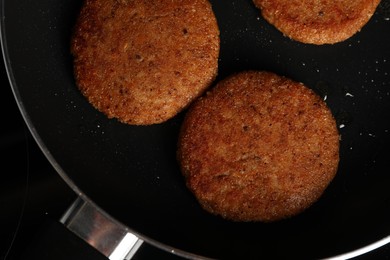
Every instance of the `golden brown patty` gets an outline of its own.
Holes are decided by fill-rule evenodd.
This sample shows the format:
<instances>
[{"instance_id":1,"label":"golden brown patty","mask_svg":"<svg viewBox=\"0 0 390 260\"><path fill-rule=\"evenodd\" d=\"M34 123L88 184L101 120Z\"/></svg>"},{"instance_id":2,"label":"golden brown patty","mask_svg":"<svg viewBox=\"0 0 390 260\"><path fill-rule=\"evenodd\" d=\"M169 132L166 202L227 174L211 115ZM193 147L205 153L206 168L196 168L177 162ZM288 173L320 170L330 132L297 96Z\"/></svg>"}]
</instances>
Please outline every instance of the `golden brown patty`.
<instances>
[{"instance_id":1,"label":"golden brown patty","mask_svg":"<svg viewBox=\"0 0 390 260\"><path fill-rule=\"evenodd\" d=\"M188 187L194 194L204 209L212 213L234 221L260 221L269 222L293 216L307 208L319 198L336 174L339 160L339 136L335 121L329 109L320 97L302 84L268 72L249 71L233 75L218 83L215 88L193 103L186 115L180 134L178 146L178 159Z\"/></svg>"},{"instance_id":2,"label":"golden brown patty","mask_svg":"<svg viewBox=\"0 0 390 260\"><path fill-rule=\"evenodd\" d=\"M375 11L380 1L381 0L340 0L336 1L332 0L252 0L261 11L263 17L288 37L304 43L319 44L330 44L343 41L355 34L367 23Z\"/></svg>"},{"instance_id":3,"label":"golden brown patty","mask_svg":"<svg viewBox=\"0 0 390 260\"><path fill-rule=\"evenodd\" d=\"M158 123L163 122L174 116L202 93L215 79L217 72L219 49L219 29L210 3L206 0L86 0L82 8L77 22L72 40L72 52L74 56L74 68L77 85L92 105L104 113L110 118L116 118L125 123L141 125Z\"/></svg>"}]
</instances>

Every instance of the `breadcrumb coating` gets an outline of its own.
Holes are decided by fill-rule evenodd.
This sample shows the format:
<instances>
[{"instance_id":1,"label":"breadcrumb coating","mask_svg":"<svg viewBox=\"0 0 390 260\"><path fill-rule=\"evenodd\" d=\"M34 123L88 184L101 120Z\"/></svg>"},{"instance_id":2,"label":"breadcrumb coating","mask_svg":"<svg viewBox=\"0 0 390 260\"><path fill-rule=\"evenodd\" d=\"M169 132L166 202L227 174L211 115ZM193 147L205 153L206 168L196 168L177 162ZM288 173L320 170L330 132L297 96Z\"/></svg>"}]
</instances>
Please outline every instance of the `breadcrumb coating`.
<instances>
[{"instance_id":1,"label":"breadcrumb coating","mask_svg":"<svg viewBox=\"0 0 390 260\"><path fill-rule=\"evenodd\" d=\"M110 118L115 118L124 123L139 125L145 125L161 123L173 117L205 91L214 80L217 74L220 43L218 26L210 3L206 0L85 0L74 29L71 45L71 51L74 57L74 72L77 85L81 91L92 105Z\"/></svg>"},{"instance_id":2,"label":"breadcrumb coating","mask_svg":"<svg viewBox=\"0 0 390 260\"><path fill-rule=\"evenodd\" d=\"M178 143L177 157L188 187L204 209L211 213L233 221L254 221L271 222L297 215L303 211L319 199L336 174L339 160L339 135L335 120L330 110L322 99L303 84L273 73L261 71L245 71L231 76L218 83L215 88L199 99L189 108L182 126Z\"/></svg>"},{"instance_id":3,"label":"breadcrumb coating","mask_svg":"<svg viewBox=\"0 0 390 260\"><path fill-rule=\"evenodd\" d=\"M293 39L305 43L321 45L322 44L332 44L343 41L351 37L359 31L371 18L380 2L380 0L303 0L253 0L254 3L261 11L262 16L284 34Z\"/></svg>"}]
</instances>

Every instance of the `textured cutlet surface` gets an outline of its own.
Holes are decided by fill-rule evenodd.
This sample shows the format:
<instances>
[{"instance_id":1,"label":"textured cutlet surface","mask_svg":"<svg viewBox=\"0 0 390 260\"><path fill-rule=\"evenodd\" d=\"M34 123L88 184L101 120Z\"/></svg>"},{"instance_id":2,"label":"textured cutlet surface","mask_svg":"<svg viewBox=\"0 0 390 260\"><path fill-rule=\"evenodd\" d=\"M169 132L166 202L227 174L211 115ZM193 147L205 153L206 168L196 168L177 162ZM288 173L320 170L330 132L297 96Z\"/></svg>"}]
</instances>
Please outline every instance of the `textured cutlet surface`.
<instances>
[{"instance_id":1,"label":"textured cutlet surface","mask_svg":"<svg viewBox=\"0 0 390 260\"><path fill-rule=\"evenodd\" d=\"M328 0L252 0L261 11L262 15L269 23L274 25L278 29L287 36L293 39L304 43L319 44L331 44L343 41L349 38L359 31L367 23L374 13L381 0L337 0L339 1Z\"/></svg>"},{"instance_id":2,"label":"textured cutlet surface","mask_svg":"<svg viewBox=\"0 0 390 260\"><path fill-rule=\"evenodd\" d=\"M210 3L206 0L174 0L170 1L154 0L86 0L82 8L74 29L72 40L71 50L74 57L74 69L77 86L93 106L111 118L115 118L124 123L139 125L146 125L164 122L174 116L200 95L213 81L217 75L219 50L220 45L218 25Z\"/></svg>"},{"instance_id":3,"label":"textured cutlet surface","mask_svg":"<svg viewBox=\"0 0 390 260\"><path fill-rule=\"evenodd\" d=\"M330 110L321 98L302 84L281 76L269 72L247 71L233 75L218 83L215 88L199 99L189 108L182 126L178 144L178 159L188 187L204 209L212 213L234 221L260 221L267 222L279 220L296 215L317 201L336 174L339 160L339 135L335 121Z\"/></svg>"}]
</instances>

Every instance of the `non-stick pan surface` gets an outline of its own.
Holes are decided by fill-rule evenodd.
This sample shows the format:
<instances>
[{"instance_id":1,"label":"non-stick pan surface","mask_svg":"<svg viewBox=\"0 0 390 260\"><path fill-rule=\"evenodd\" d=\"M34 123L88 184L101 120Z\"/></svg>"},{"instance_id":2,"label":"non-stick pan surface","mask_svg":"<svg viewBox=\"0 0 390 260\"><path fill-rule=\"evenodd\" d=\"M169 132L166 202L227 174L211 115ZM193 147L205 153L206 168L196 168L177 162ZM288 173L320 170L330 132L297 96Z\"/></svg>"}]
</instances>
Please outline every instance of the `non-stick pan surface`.
<instances>
[{"instance_id":1,"label":"non-stick pan surface","mask_svg":"<svg viewBox=\"0 0 390 260\"><path fill-rule=\"evenodd\" d=\"M252 223L233 223L211 215L202 210L185 186L175 156L178 133L185 111L166 123L150 126L130 126L108 119L89 104L75 86L69 45L71 32L81 4L82 0L2 0L2 39L9 75L17 101L29 127L46 156L64 179L83 197L94 202L99 207L143 238L156 243L194 254L215 258L310 258L329 257L352 251L390 236L390 27L389 1L384 0L371 20L359 33L342 43L321 46L307 45L290 40L264 21L250 0L230 1L211 1L218 20L221 33L221 46L218 81L232 73L248 69L269 70L305 83L324 98L337 119L341 136L340 164L337 176L318 202L300 216L272 224Z\"/></svg>"}]
</instances>

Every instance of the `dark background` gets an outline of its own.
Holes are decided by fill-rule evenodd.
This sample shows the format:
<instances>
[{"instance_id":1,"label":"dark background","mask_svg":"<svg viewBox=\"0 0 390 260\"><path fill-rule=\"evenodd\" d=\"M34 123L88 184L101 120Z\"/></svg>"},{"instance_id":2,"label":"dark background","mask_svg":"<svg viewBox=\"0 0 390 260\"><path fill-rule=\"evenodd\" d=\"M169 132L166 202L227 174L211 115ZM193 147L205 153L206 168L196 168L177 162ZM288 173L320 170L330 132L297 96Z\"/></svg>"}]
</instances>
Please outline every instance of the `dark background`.
<instances>
[{"instance_id":1,"label":"dark background","mask_svg":"<svg viewBox=\"0 0 390 260\"><path fill-rule=\"evenodd\" d=\"M36 235L48 221L57 221L76 198L76 195L59 176L46 159L35 142L25 124L14 99L1 56L0 68L1 90L0 99L2 123L0 129L1 169L0 194L0 236L0 259L21 259L24 252L33 241ZM179 257L169 254L144 243L133 259L179 259ZM390 259L390 246L388 245L358 258L362 260L369 259ZM63 253L65 248L70 247L65 243L58 246L58 252ZM80 245L84 245L81 241L77 241Z\"/></svg>"},{"instance_id":2,"label":"dark background","mask_svg":"<svg viewBox=\"0 0 390 260\"><path fill-rule=\"evenodd\" d=\"M40 259L24 255L28 247L37 242L36 237L47 223L58 222L62 215L76 198L76 195L54 170L37 145L24 122L14 98L7 76L2 55L0 55L0 104L1 108L0 147L1 176L0 185L0 259ZM172 255L144 243L133 259L180 259L179 257ZM56 248L47 249L59 252L58 260L73 245L64 243ZM84 242L75 240L81 246L85 246Z\"/></svg>"}]
</instances>

